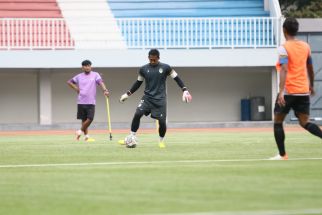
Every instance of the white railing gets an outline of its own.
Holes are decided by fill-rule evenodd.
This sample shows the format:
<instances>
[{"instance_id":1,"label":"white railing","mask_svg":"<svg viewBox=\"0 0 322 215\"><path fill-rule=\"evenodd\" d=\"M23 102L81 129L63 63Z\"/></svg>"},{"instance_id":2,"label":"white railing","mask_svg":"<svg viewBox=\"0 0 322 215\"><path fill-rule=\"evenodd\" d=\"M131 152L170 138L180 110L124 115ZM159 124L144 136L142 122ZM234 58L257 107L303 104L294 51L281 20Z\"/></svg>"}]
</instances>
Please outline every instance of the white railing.
<instances>
[{"instance_id":1,"label":"white railing","mask_svg":"<svg viewBox=\"0 0 322 215\"><path fill-rule=\"evenodd\" d=\"M0 49L4 50L19 49L70 49L74 48L74 40L72 39L64 19L34 18L0 18Z\"/></svg>"},{"instance_id":2,"label":"white railing","mask_svg":"<svg viewBox=\"0 0 322 215\"><path fill-rule=\"evenodd\" d=\"M174 48L194 49L197 48L205 48L209 49L220 48L266 48L279 46L281 31L281 23L280 18L272 17L246 17L242 18L140 18L116 19L119 28L127 49L134 49L161 48L167 49ZM40 19L2 18L0 21L0 50L23 49L83 49L74 44L81 44L82 40L81 34L77 36L78 39L74 41L65 23L64 19ZM103 42L110 43L115 42L106 36L106 39L100 38ZM92 47L86 47L87 50ZM86 27L86 22L83 26Z\"/></svg>"},{"instance_id":3,"label":"white railing","mask_svg":"<svg viewBox=\"0 0 322 215\"><path fill-rule=\"evenodd\" d=\"M282 15L279 2L278 0L269 0L269 10L271 14L272 17L276 17L278 18L282 17Z\"/></svg>"},{"instance_id":4,"label":"white railing","mask_svg":"<svg viewBox=\"0 0 322 215\"><path fill-rule=\"evenodd\" d=\"M249 48L276 47L279 45L280 35L280 19L273 17L245 17L243 18L124 18L116 19L126 42L128 48L149 48L153 47L158 48L209 48Z\"/></svg>"},{"instance_id":5,"label":"white railing","mask_svg":"<svg viewBox=\"0 0 322 215\"><path fill-rule=\"evenodd\" d=\"M279 34L279 38L278 43L281 44L284 38L283 38L281 29L282 29L281 23L283 22L283 17L281 11L280 5L278 0L269 0L269 8L271 16L276 17L279 19L279 25L274 26L274 33L275 35Z\"/></svg>"}]
</instances>

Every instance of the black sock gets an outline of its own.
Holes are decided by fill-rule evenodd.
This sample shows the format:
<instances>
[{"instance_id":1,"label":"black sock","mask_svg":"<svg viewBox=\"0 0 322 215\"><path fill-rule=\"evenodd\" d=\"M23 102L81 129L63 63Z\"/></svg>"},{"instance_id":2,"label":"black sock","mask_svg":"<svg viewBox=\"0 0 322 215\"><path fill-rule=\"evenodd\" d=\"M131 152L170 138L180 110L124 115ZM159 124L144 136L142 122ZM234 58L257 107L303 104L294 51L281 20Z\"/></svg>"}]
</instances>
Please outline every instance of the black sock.
<instances>
[{"instance_id":1,"label":"black sock","mask_svg":"<svg viewBox=\"0 0 322 215\"><path fill-rule=\"evenodd\" d=\"M308 122L304 127L304 128L312 134L321 138L322 138L322 132L321 130L316 124Z\"/></svg>"},{"instance_id":2,"label":"black sock","mask_svg":"<svg viewBox=\"0 0 322 215\"><path fill-rule=\"evenodd\" d=\"M282 123L274 123L274 135L275 139L279 152L280 155L283 156L286 154L285 150L284 139L285 141L285 136L284 132L283 125Z\"/></svg>"},{"instance_id":3,"label":"black sock","mask_svg":"<svg viewBox=\"0 0 322 215\"><path fill-rule=\"evenodd\" d=\"M134 115L131 126L131 131L133 132L137 132L138 129L140 125L140 120L143 115L144 114L138 111L136 111L136 113Z\"/></svg>"},{"instance_id":4,"label":"black sock","mask_svg":"<svg viewBox=\"0 0 322 215\"><path fill-rule=\"evenodd\" d=\"M166 122L165 120L159 119L159 135L162 139L164 137L167 129Z\"/></svg>"}]
</instances>

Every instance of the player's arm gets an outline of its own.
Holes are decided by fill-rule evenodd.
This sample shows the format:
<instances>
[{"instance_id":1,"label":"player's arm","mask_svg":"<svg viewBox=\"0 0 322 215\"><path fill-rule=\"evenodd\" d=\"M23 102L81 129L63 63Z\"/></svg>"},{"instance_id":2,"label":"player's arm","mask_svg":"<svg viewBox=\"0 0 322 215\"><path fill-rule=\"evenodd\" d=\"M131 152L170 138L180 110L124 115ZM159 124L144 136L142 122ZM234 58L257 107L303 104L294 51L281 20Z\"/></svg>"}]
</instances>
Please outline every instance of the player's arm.
<instances>
[{"instance_id":1,"label":"player's arm","mask_svg":"<svg viewBox=\"0 0 322 215\"><path fill-rule=\"evenodd\" d=\"M282 106L286 105L285 104L284 96L285 90L286 75L288 71L288 55L286 50L283 45L278 48L278 53L279 57L278 58L278 62L281 67L280 66L279 77L279 90L277 99L277 103Z\"/></svg>"},{"instance_id":2,"label":"player's arm","mask_svg":"<svg viewBox=\"0 0 322 215\"><path fill-rule=\"evenodd\" d=\"M121 96L120 101L121 102L123 102L130 96L139 89L139 88L142 84L144 79L143 76L140 75L139 74L137 79L129 90Z\"/></svg>"},{"instance_id":3,"label":"player's arm","mask_svg":"<svg viewBox=\"0 0 322 215\"><path fill-rule=\"evenodd\" d=\"M99 83L99 84L102 89L105 96L109 96L109 92L102 79Z\"/></svg>"},{"instance_id":4,"label":"player's arm","mask_svg":"<svg viewBox=\"0 0 322 215\"><path fill-rule=\"evenodd\" d=\"M103 80L100 74L99 73L95 73L96 75L95 80L97 85L99 85L103 91L103 93L105 96L109 96L109 92L103 81Z\"/></svg>"},{"instance_id":5,"label":"player's arm","mask_svg":"<svg viewBox=\"0 0 322 215\"><path fill-rule=\"evenodd\" d=\"M68 82L67 80L67 84L78 93L80 92L78 91L80 91L78 86L77 86L75 81L72 79L71 78Z\"/></svg>"},{"instance_id":6,"label":"player's arm","mask_svg":"<svg viewBox=\"0 0 322 215\"><path fill-rule=\"evenodd\" d=\"M314 75L313 62L311 56L312 55L310 55L307 60L307 70L310 83L310 91L311 95L314 95L315 94L314 87Z\"/></svg>"},{"instance_id":7,"label":"player's arm","mask_svg":"<svg viewBox=\"0 0 322 215\"><path fill-rule=\"evenodd\" d=\"M185 102L191 102L192 98L192 97L187 88L184 84L183 82L178 75L175 70L172 69L170 73L170 75L176 82L178 86L182 89L183 93L182 100Z\"/></svg>"},{"instance_id":8,"label":"player's arm","mask_svg":"<svg viewBox=\"0 0 322 215\"><path fill-rule=\"evenodd\" d=\"M286 79L287 69L288 71L287 66L287 64L282 64L281 67L279 77L280 81L279 86L279 93L282 93L280 94L284 93Z\"/></svg>"}]
</instances>

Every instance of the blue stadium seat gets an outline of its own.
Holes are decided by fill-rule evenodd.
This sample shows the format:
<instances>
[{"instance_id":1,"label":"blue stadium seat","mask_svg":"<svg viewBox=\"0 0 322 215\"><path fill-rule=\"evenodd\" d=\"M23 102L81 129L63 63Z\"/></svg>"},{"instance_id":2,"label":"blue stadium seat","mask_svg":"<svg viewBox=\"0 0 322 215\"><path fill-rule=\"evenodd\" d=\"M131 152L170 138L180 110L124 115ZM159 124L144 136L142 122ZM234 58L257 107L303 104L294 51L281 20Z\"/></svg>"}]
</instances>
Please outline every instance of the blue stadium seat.
<instances>
[{"instance_id":1,"label":"blue stadium seat","mask_svg":"<svg viewBox=\"0 0 322 215\"><path fill-rule=\"evenodd\" d=\"M226 47L245 47L257 45L263 46L271 44L274 39L272 32L272 25L271 21L264 23L259 23L255 21L250 21L250 26L244 26L242 32L240 29L240 23L235 23L231 25L220 23L215 26L210 27L206 25L201 27L199 24L190 24L187 26L184 24L163 23L156 21L153 25L153 30L148 24L140 23L123 24L120 20L118 24L125 40L129 47L136 47L145 46L149 43L153 47L173 46L178 47L186 47L187 45L194 47ZM151 19L164 18L222 18L231 17L235 18L242 17L269 17L269 12L264 10L264 0L157 0L107 0L113 14L117 20L123 18L128 19L153 18ZM256 25L256 32L251 26ZM265 28L265 31L257 30ZM173 35L178 37L174 39Z\"/></svg>"},{"instance_id":2,"label":"blue stadium seat","mask_svg":"<svg viewBox=\"0 0 322 215\"><path fill-rule=\"evenodd\" d=\"M250 16L248 17L257 16L267 16L270 14L264 10L263 0L172 0L174 1L166 0L121 0L123 1L115 0L109 0L108 3L113 13L116 18L143 17L148 18L155 17L153 18L172 17L229 17Z\"/></svg>"}]
</instances>

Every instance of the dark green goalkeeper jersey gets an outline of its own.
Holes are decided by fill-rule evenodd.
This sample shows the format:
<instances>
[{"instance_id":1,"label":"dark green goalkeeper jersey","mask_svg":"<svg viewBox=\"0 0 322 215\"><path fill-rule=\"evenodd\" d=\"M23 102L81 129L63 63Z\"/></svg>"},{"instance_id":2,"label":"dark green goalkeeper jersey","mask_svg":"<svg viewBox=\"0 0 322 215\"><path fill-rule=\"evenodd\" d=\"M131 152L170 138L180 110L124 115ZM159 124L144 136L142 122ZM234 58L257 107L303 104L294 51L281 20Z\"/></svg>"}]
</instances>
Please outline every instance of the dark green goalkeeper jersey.
<instances>
[{"instance_id":1,"label":"dark green goalkeeper jersey","mask_svg":"<svg viewBox=\"0 0 322 215\"><path fill-rule=\"evenodd\" d=\"M165 99L166 97L166 81L167 77L171 74L172 68L168 65L160 62L156 65L153 65L147 64L141 67L139 71L139 75L141 75L145 80L145 88L144 93L148 98L152 98L158 100Z\"/></svg>"}]
</instances>

